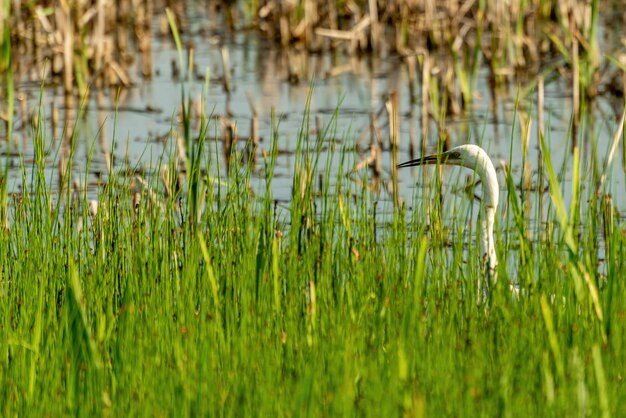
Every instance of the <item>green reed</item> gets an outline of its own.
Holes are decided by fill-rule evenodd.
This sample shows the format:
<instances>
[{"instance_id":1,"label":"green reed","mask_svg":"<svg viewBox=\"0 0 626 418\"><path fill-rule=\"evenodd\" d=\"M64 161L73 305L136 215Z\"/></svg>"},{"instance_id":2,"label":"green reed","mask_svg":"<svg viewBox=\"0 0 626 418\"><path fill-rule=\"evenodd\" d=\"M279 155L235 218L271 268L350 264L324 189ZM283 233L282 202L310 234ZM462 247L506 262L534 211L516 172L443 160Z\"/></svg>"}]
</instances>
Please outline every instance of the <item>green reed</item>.
<instances>
[{"instance_id":1,"label":"green reed","mask_svg":"<svg viewBox=\"0 0 626 418\"><path fill-rule=\"evenodd\" d=\"M98 193L98 213L90 214L86 193L79 193L75 204L70 197L68 172L65 198L56 200L45 172L44 131L41 117L32 133L37 155L31 167L24 161L22 170L35 172L23 195L9 193L3 181L3 202L10 220L0 236L0 416L38 415L116 416L120 415L237 416L435 416L450 415L564 416L600 413L604 416L623 415L626 395L622 382L625 363L624 295L625 228L610 198L611 184L622 172L615 169L598 199L589 159L576 150L556 171L549 150L550 136L541 140L549 190L525 190L527 200L549 199L546 226L539 222L530 240L515 172L506 169L496 230L500 277L485 303L477 305L478 281L482 274L475 237L476 205L463 194L449 192L450 172L398 208L367 189L367 173L358 184L347 177L350 152L333 144L338 133L351 142L334 117L322 131L313 136L305 113L299 135L290 202L278 204L271 195L280 126L275 127L257 171L241 163L241 151L234 147L227 179L218 182L209 176L218 153L206 137L215 120L207 118L197 136L189 136L189 163L182 192L165 195L158 176L148 177L135 207L131 183L114 172ZM336 164L323 157L324 146L345 156ZM565 172L572 182L569 202L563 197ZM191 117L187 111L178 129L185 133ZM509 282L520 282L518 299L510 291ZM593 261L603 249L603 264ZM172 176L181 168L168 164ZM415 182L432 172L417 173ZM253 176L262 180L255 190ZM322 173L322 187L314 186Z\"/></svg>"}]
</instances>

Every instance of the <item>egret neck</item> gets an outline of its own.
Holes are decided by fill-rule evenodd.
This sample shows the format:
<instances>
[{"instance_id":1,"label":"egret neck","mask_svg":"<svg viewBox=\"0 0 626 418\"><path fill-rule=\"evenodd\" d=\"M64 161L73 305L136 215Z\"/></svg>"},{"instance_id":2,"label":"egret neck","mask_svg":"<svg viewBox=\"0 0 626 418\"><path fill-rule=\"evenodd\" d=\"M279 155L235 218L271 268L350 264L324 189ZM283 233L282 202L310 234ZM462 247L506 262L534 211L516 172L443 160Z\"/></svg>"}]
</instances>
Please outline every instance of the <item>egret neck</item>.
<instances>
[{"instance_id":1,"label":"egret neck","mask_svg":"<svg viewBox=\"0 0 626 418\"><path fill-rule=\"evenodd\" d=\"M492 284L496 282L497 276L496 270L498 262L495 249L494 232L494 222L499 199L499 187L495 169L491 160L487 154L481 147L471 144L466 144L451 149L440 154L431 155L399 164L397 168L434 164L454 165L469 168L475 171L481 181L482 187L482 194L480 216L480 238L479 245L482 265Z\"/></svg>"}]
</instances>

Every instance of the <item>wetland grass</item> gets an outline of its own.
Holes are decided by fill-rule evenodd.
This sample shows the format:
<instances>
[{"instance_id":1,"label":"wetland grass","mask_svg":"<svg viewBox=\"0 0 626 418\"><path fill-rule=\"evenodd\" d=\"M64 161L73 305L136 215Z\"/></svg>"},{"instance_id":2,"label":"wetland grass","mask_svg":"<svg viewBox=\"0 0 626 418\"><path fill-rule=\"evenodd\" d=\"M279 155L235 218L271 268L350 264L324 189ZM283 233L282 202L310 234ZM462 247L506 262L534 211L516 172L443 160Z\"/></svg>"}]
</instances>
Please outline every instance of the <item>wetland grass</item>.
<instances>
[{"instance_id":1,"label":"wetland grass","mask_svg":"<svg viewBox=\"0 0 626 418\"><path fill-rule=\"evenodd\" d=\"M462 196L446 194L442 205L435 181L409 204L377 203L377 194L368 190L368 170L361 172L361 183L344 176L349 164L343 159L335 166L319 157L322 146L340 130L335 119L312 136L306 114L299 137L291 201L277 206L271 188L277 155L277 133L257 164L268 186L263 193L251 194L251 164L242 165L244 150L233 146L227 181L215 182L204 169L218 163L206 135L216 120L204 117L199 137L185 143L185 169L169 162L169 186L158 175L146 178L138 191L114 170L99 191L97 211L84 193L66 193L63 201L51 206L54 193L45 174L44 128L32 130L37 155L30 169L34 174L21 195L9 193L3 180L1 210L8 219L0 237L0 415L125 415L370 416L497 415L518 416L623 415L626 395L623 384L626 356L624 318L626 229L608 194L613 173L602 180L598 195L582 165L590 162L574 153L573 198L567 207L545 142L543 157L550 189L545 223L536 223L531 240L511 170L505 172L507 193L496 220L499 279L485 305L477 306L474 296L482 273L473 231L473 205ZM543 188L525 189L526 199L543 200ZM512 280L520 282L521 296L514 300L507 284ZM190 115L187 111L179 129L189 134Z\"/></svg>"},{"instance_id":2,"label":"wetland grass","mask_svg":"<svg viewBox=\"0 0 626 418\"><path fill-rule=\"evenodd\" d=\"M249 144L201 112L197 130L192 121L192 101L182 90L181 115L169 137L169 154L152 173L123 173L112 147L102 146L107 174L94 200L75 178L76 129L65 121L64 133L73 140L46 141L41 103L32 129L23 128L34 145L34 159L20 159L22 192L16 192L5 171L0 178L0 416L65 416L177 415L182 416L519 416L626 415L625 362L626 226L611 196L621 192L612 184L625 172L611 167L621 137L619 125L603 165L596 162L595 135L584 136L578 147L572 142L560 167L554 166L548 143L553 140L549 119L538 109L539 144L529 145L533 117L519 118L524 160L530 146L540 145L538 182L532 186L532 172L517 179L510 156L500 177L502 201L495 220L498 279L486 304L478 306L475 299L482 273L475 236L473 184L451 188L466 193L450 193L449 172L417 171L415 196L400 196L398 187L369 187L387 181L376 115L372 114L369 158L351 167L351 138L334 119L312 132L306 113L298 135L290 201L278 202L271 193L278 156L279 125L273 118L270 144L257 142L252 127ZM427 1L396 32L397 49L417 57L422 83L422 156L427 147L431 116L444 137L446 115L472 102L477 63L482 54L499 83L524 59L532 63L534 42L541 46L547 33L532 29L540 19L555 20L545 30L570 37L546 47L567 57L577 47L582 64L576 71L583 104L596 78L593 38L597 37L598 1L571 13L559 2L531 1L538 13L515 19L513 32L501 6L488 1L458 9L452 1L442 9ZM81 1L54 12L34 7L35 32L44 31L66 54L51 62L56 78L71 71L84 88L102 76L106 84L124 84L124 61L131 53L126 24L105 36L112 21L129 19L128 8L118 8L114 17L100 0L86 8ZM267 9L257 22L288 45L305 38L307 48L316 49L316 25L324 21L325 8L305 0L292 9L247 1L251 15ZM375 52L390 47L367 31L382 32L397 13L369 0L372 17L364 16L364 3L327 4L330 31L349 31L351 50L364 50L376 38ZM88 48L91 39L59 23L91 15L85 27L117 48ZM0 68L16 66L6 51L30 48L17 37L12 46L6 24ZM180 37L175 27L185 21L184 9L167 14L180 54L179 72L185 72ZM221 131L230 150L223 159L207 133ZM392 150L403 145L394 121L389 126ZM454 26L475 13L483 29ZM12 71L7 71L5 93L13 107ZM227 178L217 179L210 173L227 160ZM579 134L587 131L586 106L580 106ZM520 283L520 298L512 298L508 282ZM323 159L324 147L343 156L339 160ZM47 169L51 158L59 167L55 182ZM400 110L391 98L389 110L392 122ZM575 19L590 26L571 34ZM236 24L236 8L228 7L229 24ZM554 67L539 79L539 98L543 98L543 77L554 73ZM265 186L253 188L253 169ZM23 22L13 11L11 31ZM439 61L448 47L457 54ZM72 51L64 34L80 45ZM456 81L460 76L461 96L457 97ZM149 18L139 28L149 30Z\"/></svg>"}]
</instances>

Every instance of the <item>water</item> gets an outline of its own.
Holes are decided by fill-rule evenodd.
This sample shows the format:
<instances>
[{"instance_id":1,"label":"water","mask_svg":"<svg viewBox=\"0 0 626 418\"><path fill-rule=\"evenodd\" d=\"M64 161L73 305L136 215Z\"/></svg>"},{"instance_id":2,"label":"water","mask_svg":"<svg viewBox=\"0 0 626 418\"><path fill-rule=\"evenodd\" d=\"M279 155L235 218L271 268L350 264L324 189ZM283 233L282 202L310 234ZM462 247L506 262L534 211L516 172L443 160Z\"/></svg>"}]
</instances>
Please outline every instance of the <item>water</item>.
<instances>
[{"instance_id":1,"label":"water","mask_svg":"<svg viewBox=\"0 0 626 418\"><path fill-rule=\"evenodd\" d=\"M92 198L97 196L98 184L106 183L110 150L117 170L156 173L159 165L175 154L176 143L171 130L177 132L182 83L197 110L205 84L204 74L210 74L204 112L214 118L209 127L209 137L222 137L221 120L226 116L235 123L238 141L235 147L241 152L250 132L253 113L249 98L258 113L260 143L256 153L258 162L271 145L272 113L278 122L278 159L271 193L277 201L289 201L291 195L296 146L310 89L311 93L309 135L313 143L319 129L331 123L337 110L337 128L323 150L321 161L332 158L335 171L344 157L345 178L361 179L362 171L352 172L353 168L370 155L370 114L377 114L377 136L382 144L382 174L379 200L390 203L391 197L388 187L392 161L390 149L388 120L385 103L391 91L397 91L400 117L398 162L419 157L421 140L421 89L419 73L414 102L409 91L409 68L399 56L387 55L380 58L348 56L339 52L308 53L292 49L276 49L250 32L210 39L192 31L188 39L194 46L194 60L197 66L191 79L183 81L172 76L172 62L178 62L178 53L168 37L153 37L154 76L148 80L141 76L139 60L128 69L133 86L121 89L93 89L77 125L77 140L73 176L86 186ZM446 117L445 128L452 146L468 142L482 144L498 168L502 200L506 202L505 183L500 161L511 163L516 185L522 176L522 136L515 104L518 88L511 85L497 96L488 88L486 68L479 72L474 104L470 112ZM572 113L569 86L563 78L547 77L545 92L546 134L556 169L571 159L569 126ZM609 99L599 98L592 109L595 126L588 128L593 135L585 134L582 151L584 161L594 157L601 166L616 128L616 110ZM9 162L9 189L16 192L22 189L22 174L17 168L22 157L27 167L34 162L31 124L18 113L13 143L0 142L0 165ZM59 121L65 120L64 98L59 87L45 86L41 97L47 149L47 172L54 188L58 188L58 165L62 125L53 133L49 124L52 104L60 110ZM532 119L527 160L535 183L538 163L538 143L535 92L520 103L526 118ZM421 195L425 177L432 178L433 168L403 171L399 177L399 194L404 201L414 202L414 194ZM626 202L621 158L616 156L613 166L614 175L607 178L607 189L613 194L618 208L624 209ZM210 172L228 181L222 141L210 140L209 147L212 154ZM37 110L40 97L40 84L22 81L17 86L31 114ZM229 52L232 90L227 94L222 84L223 72L220 49L222 41ZM446 192L458 193L457 183L463 183L468 170L446 169ZM431 114L426 145L427 153L436 151L439 137L437 123ZM263 190L263 163L257 164L253 176L253 187L259 192ZM571 197L570 162L562 178L566 201ZM294 82L290 68L297 68L301 78ZM194 136L199 130L199 123L193 122ZM85 172L87 159L91 161L87 178ZM411 137L414 144L415 155L410 154ZM215 162L220 159L219 173Z\"/></svg>"}]
</instances>

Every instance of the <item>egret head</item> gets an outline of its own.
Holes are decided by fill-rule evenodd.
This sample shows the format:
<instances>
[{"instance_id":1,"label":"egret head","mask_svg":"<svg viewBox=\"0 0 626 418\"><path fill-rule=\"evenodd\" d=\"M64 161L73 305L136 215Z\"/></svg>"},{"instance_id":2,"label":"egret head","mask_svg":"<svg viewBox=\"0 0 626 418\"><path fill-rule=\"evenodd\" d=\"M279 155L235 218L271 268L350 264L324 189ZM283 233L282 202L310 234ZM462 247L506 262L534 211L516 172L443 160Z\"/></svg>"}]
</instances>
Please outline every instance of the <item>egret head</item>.
<instances>
[{"instance_id":1,"label":"egret head","mask_svg":"<svg viewBox=\"0 0 626 418\"><path fill-rule=\"evenodd\" d=\"M480 146L472 144L467 144L458 146L440 154L435 154L412 160L398 165L397 168L436 164L460 166L475 170L476 174L480 177L483 184L483 203L488 207L496 208L498 203L499 188L495 169L488 155Z\"/></svg>"},{"instance_id":2,"label":"egret head","mask_svg":"<svg viewBox=\"0 0 626 418\"><path fill-rule=\"evenodd\" d=\"M484 164L485 159L489 160L489 158L484 150L479 146L471 144L466 144L451 149L440 154L435 154L412 160L398 165L398 168L434 164L456 165L473 169L477 169L479 165Z\"/></svg>"}]
</instances>

